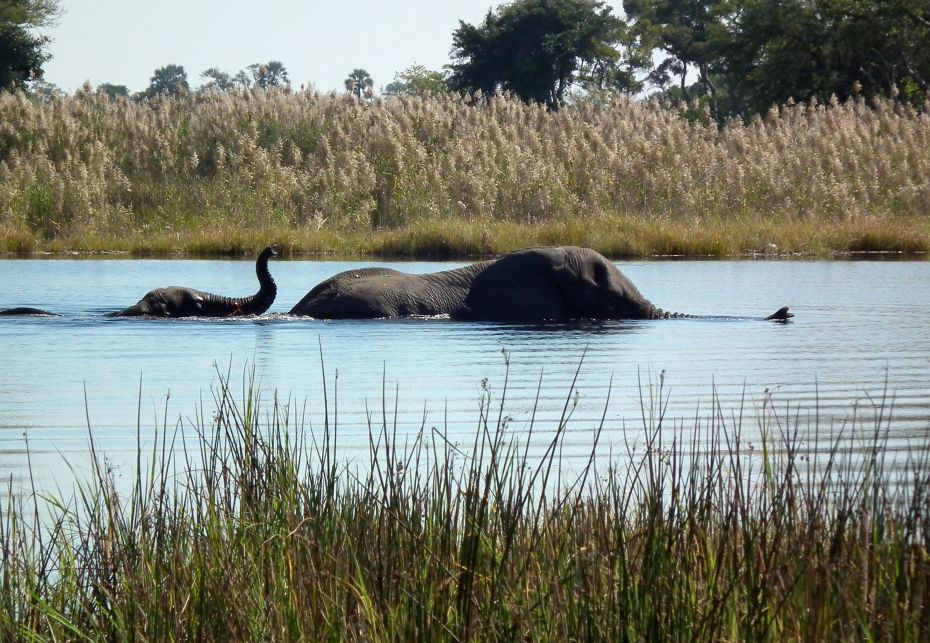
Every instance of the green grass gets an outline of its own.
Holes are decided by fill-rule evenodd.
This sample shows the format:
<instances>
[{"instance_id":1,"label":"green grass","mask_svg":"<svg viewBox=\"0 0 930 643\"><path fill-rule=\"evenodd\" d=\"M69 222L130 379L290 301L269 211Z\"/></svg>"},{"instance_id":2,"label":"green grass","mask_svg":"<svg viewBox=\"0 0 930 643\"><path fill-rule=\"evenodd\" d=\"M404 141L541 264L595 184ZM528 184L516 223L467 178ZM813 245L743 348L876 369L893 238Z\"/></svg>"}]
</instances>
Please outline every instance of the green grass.
<instances>
[{"instance_id":1,"label":"green grass","mask_svg":"<svg viewBox=\"0 0 930 643\"><path fill-rule=\"evenodd\" d=\"M0 639L7 640L660 640L926 640L930 632L930 463L926 441L916 441L894 468L884 445L893 421L882 401L875 402L873 423L853 421L819 455L807 451L797 408L777 414L771 399L764 402L750 455L736 412L720 408L687 426L664 417L662 384L643 392L642 442L606 465L597 465L607 446L600 426L592 433L591 460L568 463L560 455L571 426L570 392L563 417L551 425L532 423L528 430L545 454L528 458L525 439L511 436L505 398L483 400L473 439L453 445L442 429L401 436L388 411L369 425L370 465L344 466L334 412L321 426L307 427L294 404L260 399L247 376L238 400L227 377L221 377L212 418L172 431L164 426L143 453L131 491L119 493L102 453L94 453L95 471L70 504L58 498L10 500L0 517L3 570L0 580ZM28 517L32 511L49 515L42 530Z\"/></svg>"},{"instance_id":2,"label":"green grass","mask_svg":"<svg viewBox=\"0 0 930 643\"><path fill-rule=\"evenodd\" d=\"M535 245L578 245L591 247L612 258L671 256L725 258L806 256L839 257L863 253L889 253L914 258L926 257L930 250L930 224L921 219L880 222L845 221L827 222L801 221L780 224L761 220L716 222L645 221L636 217L615 216L582 219L577 221L530 224L510 222L479 222L460 220L422 222L396 229L372 230L320 231L284 226L264 228L227 227L216 225L180 232L151 233L131 232L118 236L104 235L43 241L28 230L0 231L0 251L20 257L43 252L92 254L114 252L140 256L177 256L210 257L250 255L275 242L286 256L462 258L488 257Z\"/></svg>"}]
</instances>

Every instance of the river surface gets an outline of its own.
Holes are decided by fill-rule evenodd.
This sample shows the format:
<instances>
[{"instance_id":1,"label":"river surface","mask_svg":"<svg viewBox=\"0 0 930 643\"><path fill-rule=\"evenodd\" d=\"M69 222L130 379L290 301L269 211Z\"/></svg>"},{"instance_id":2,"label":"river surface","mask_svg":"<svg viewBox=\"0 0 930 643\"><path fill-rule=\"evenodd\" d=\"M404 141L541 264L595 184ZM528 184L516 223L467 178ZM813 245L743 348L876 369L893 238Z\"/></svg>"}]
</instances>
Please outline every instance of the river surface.
<instances>
[{"instance_id":1,"label":"river surface","mask_svg":"<svg viewBox=\"0 0 930 643\"><path fill-rule=\"evenodd\" d=\"M208 425L219 375L228 373L237 398L252 369L267 409L275 394L306 419L307 432L318 435L323 425L323 377L339 430L338 454L347 463L367 457L369 417L376 426L384 419L404 437L435 426L454 442L470 443L478 425L482 400L490 394L494 418L506 384L507 432L517 439L532 427L543 438L555 429L568 401L570 413L564 456L587 458L596 427L605 419L596 457L609 462L643 437L644 418L666 405L664 426L684 430L716 413L731 431L741 420L744 443L759 442L759 418L767 400L799 430L806 448L821 448L841 427L849 449L862 448L879 415L887 419L888 448L906 452L924 444L930 425L930 262L820 261L654 261L617 263L648 298L662 308L700 315L764 316L787 304L797 316L788 324L740 319L693 319L535 326L429 320L322 321L288 317L285 312L318 282L345 269L383 264L410 272L430 272L465 265L451 262L397 262L272 261L271 270L280 290L267 316L250 319L202 320L110 319L101 314L129 306L152 288L180 284L227 295L247 295L257 289L253 261L84 259L22 260L0 260L0 308L25 305L47 308L63 314L53 318L0 318L0 474L4 477L0 497L29 483L29 460L36 487L68 489L73 476L88 471L89 427L97 450L120 476L132 477L138 439L147 446L158 428L190 434L201 416Z\"/></svg>"}]
</instances>

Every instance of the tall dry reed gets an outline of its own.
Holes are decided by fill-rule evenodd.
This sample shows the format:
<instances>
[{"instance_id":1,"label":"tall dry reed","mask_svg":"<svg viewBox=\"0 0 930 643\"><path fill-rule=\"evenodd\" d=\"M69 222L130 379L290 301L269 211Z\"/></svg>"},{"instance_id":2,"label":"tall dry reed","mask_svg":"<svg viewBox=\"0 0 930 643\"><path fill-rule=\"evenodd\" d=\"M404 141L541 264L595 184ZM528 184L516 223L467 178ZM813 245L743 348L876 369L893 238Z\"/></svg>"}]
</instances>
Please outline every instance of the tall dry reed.
<instances>
[{"instance_id":1,"label":"tall dry reed","mask_svg":"<svg viewBox=\"0 0 930 643\"><path fill-rule=\"evenodd\" d=\"M930 199L930 114L886 101L787 105L749 123L732 122L721 128L687 121L681 111L619 97L604 104L580 103L555 112L497 95L472 106L453 96L424 99L387 99L362 104L348 97L286 90L197 95L138 103L83 91L41 104L18 93L0 93L0 238L7 249L49 246L63 239L69 247L132 236L186 234L192 231L266 230L292 237L299 247L316 233L355 234L427 224L460 222L474 229L490 230L502 222L531 226L617 219L655 224L702 226L738 221L761 225L881 223L918 220L918 232L926 237Z\"/></svg>"}]
</instances>

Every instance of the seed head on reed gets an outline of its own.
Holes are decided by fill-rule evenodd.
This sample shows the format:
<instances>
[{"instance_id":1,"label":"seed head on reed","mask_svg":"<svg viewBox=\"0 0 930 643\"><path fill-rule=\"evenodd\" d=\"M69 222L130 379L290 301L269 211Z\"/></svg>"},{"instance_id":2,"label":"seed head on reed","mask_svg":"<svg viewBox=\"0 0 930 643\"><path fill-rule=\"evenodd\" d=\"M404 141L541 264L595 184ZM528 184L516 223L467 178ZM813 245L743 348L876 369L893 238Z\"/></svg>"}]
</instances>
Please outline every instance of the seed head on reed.
<instances>
[{"instance_id":1,"label":"seed head on reed","mask_svg":"<svg viewBox=\"0 0 930 643\"><path fill-rule=\"evenodd\" d=\"M457 203L464 203L468 216L495 223L577 221L592 216L638 216L647 221L791 222L800 218L836 226L870 217L886 220L919 220L930 208L930 116L880 98L867 106L860 97L841 102L784 105L746 123L734 119L721 128L687 120L679 110L620 98L604 103L571 105L555 113L503 96L485 97L472 106L453 96L381 100L364 106L340 96L272 90L160 98L140 104L91 92L41 103L14 92L0 94L0 226L32 225L40 236L79 236L91 229L116 237L126 223L151 233L154 222L176 231L188 228L192 221L223 219L230 225L255 225L253 212L275 212L275 220L298 230L317 211L335 231L402 227L424 219L460 220ZM40 217L27 195L35 185L49 186L51 196Z\"/></svg>"}]
</instances>

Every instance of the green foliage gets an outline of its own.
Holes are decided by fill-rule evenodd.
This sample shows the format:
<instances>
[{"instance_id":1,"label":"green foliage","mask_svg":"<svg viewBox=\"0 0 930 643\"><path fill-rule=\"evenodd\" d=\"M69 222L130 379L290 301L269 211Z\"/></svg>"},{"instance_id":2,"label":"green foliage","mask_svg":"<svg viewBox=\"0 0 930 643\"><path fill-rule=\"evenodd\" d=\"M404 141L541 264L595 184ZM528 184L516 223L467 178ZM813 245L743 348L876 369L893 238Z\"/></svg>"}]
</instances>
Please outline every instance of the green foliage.
<instances>
[{"instance_id":1,"label":"green foliage","mask_svg":"<svg viewBox=\"0 0 930 643\"><path fill-rule=\"evenodd\" d=\"M0 23L0 88L12 88L23 85L27 82L41 75L41 67L50 57L43 52L44 45L48 42L47 38L35 36L24 29L13 25Z\"/></svg>"},{"instance_id":2,"label":"green foliage","mask_svg":"<svg viewBox=\"0 0 930 643\"><path fill-rule=\"evenodd\" d=\"M232 90L236 88L238 84L235 77L231 76L230 74L215 67L212 67L202 72L200 76L206 81L200 87L200 91L211 91L211 90L223 92Z\"/></svg>"},{"instance_id":3,"label":"green foliage","mask_svg":"<svg viewBox=\"0 0 930 643\"><path fill-rule=\"evenodd\" d=\"M150 84L145 93L145 98L153 98L159 96L180 96L186 94L189 90L189 86L186 73L182 65L171 64L155 70L154 74L150 80Z\"/></svg>"},{"instance_id":4,"label":"green foliage","mask_svg":"<svg viewBox=\"0 0 930 643\"><path fill-rule=\"evenodd\" d=\"M395 74L394 81L385 86L384 95L389 96L409 96L423 98L439 95L449 91L447 79L442 72L432 71L421 65L415 64Z\"/></svg>"},{"instance_id":5,"label":"green foliage","mask_svg":"<svg viewBox=\"0 0 930 643\"><path fill-rule=\"evenodd\" d=\"M716 114L715 96L716 88L710 76L719 58L718 52L720 33L723 28L722 20L727 0L625 0L623 6L628 17L635 20L634 31L646 48L658 48L667 56L649 73L649 83L667 87L673 76L679 78L680 98L686 101L692 97L686 79L693 66L699 74L700 82L697 88L699 92L710 96L712 112Z\"/></svg>"},{"instance_id":6,"label":"green foliage","mask_svg":"<svg viewBox=\"0 0 930 643\"><path fill-rule=\"evenodd\" d=\"M279 61L272 60L264 64L257 63L247 66L252 76L253 86L260 89L267 89L273 87L286 86L289 82L288 74L283 64Z\"/></svg>"},{"instance_id":7,"label":"green foliage","mask_svg":"<svg viewBox=\"0 0 930 643\"><path fill-rule=\"evenodd\" d=\"M766 0L625 0L624 9L635 22L633 29L644 45L660 50L668 57L655 67L647 80L667 91L673 77L678 77L678 88L671 97L687 100L704 97L718 123L729 117L758 115L787 100L828 102L834 94L841 101L853 95L898 97L919 108L930 95L930 10L924 0L785 0L777 3ZM697 71L697 82L690 83L689 71Z\"/></svg>"},{"instance_id":8,"label":"green foliage","mask_svg":"<svg viewBox=\"0 0 930 643\"><path fill-rule=\"evenodd\" d=\"M285 66L279 61L272 60L266 63L255 63L250 65L244 70L240 70L234 76L216 67L210 68L201 73L200 77L206 81L199 88L200 92L209 91L228 92L239 88L246 89L252 88L259 89L267 89L286 86L290 83Z\"/></svg>"},{"instance_id":9,"label":"green foliage","mask_svg":"<svg viewBox=\"0 0 930 643\"><path fill-rule=\"evenodd\" d=\"M30 27L43 27L51 25L60 14L59 0L0 0L0 23L6 23L17 24Z\"/></svg>"},{"instance_id":10,"label":"green foliage","mask_svg":"<svg viewBox=\"0 0 930 643\"><path fill-rule=\"evenodd\" d=\"M42 78L42 65L51 57L43 50L49 41L48 37L35 34L33 30L51 25L60 12L58 0L0 0L0 90L26 86L27 82Z\"/></svg>"},{"instance_id":11,"label":"green foliage","mask_svg":"<svg viewBox=\"0 0 930 643\"><path fill-rule=\"evenodd\" d=\"M344 82L347 93L354 95L359 101L364 96L370 96L371 94L374 82L372 78L366 70L362 68L356 68L348 75Z\"/></svg>"},{"instance_id":12,"label":"green foliage","mask_svg":"<svg viewBox=\"0 0 930 643\"><path fill-rule=\"evenodd\" d=\"M129 97L129 93L128 88L124 85L119 85L107 83L102 83L97 86L97 91L105 94L111 100L122 97L127 98Z\"/></svg>"},{"instance_id":13,"label":"green foliage","mask_svg":"<svg viewBox=\"0 0 930 643\"><path fill-rule=\"evenodd\" d=\"M565 398L562 418L515 427L512 417L526 414L500 394L483 384L473 429L399 426L396 399L385 399L366 425L346 425L324 384L322 404L301 407L290 395L263 400L254 371L239 385L220 372L211 413L199 409L141 443L134 468L113 470L89 427L91 457L73 489L54 495L12 481L0 511L0 641L184 641L578 641L924 641L930 634L930 492L930 463L926 437L900 435L886 399L868 397L838 429L812 409L766 395L753 410L712 395L710 407L686 419L666 417L664 377L640 390L641 417L591 422L573 416L577 388L537 396L543 405ZM368 449L345 455L345 434L367 437ZM309 424L321 409L323 422Z\"/></svg>"},{"instance_id":14,"label":"green foliage","mask_svg":"<svg viewBox=\"0 0 930 643\"><path fill-rule=\"evenodd\" d=\"M29 227L37 232L46 241L54 235L58 226L55 221L54 203L48 186L37 182L26 192L25 215Z\"/></svg>"},{"instance_id":15,"label":"green foliage","mask_svg":"<svg viewBox=\"0 0 930 643\"><path fill-rule=\"evenodd\" d=\"M586 78L606 84L609 76L607 70L613 69L622 58L616 46L625 36L624 22L611 14L611 9L599 0L517 0L488 14L478 27L462 22L453 35L451 75L449 82L453 89L467 93L481 92L488 96L499 90L509 91L528 102L542 103L555 110L561 106L570 87L579 77L579 70L587 68ZM611 82L615 83L623 76L612 76Z\"/></svg>"}]
</instances>

